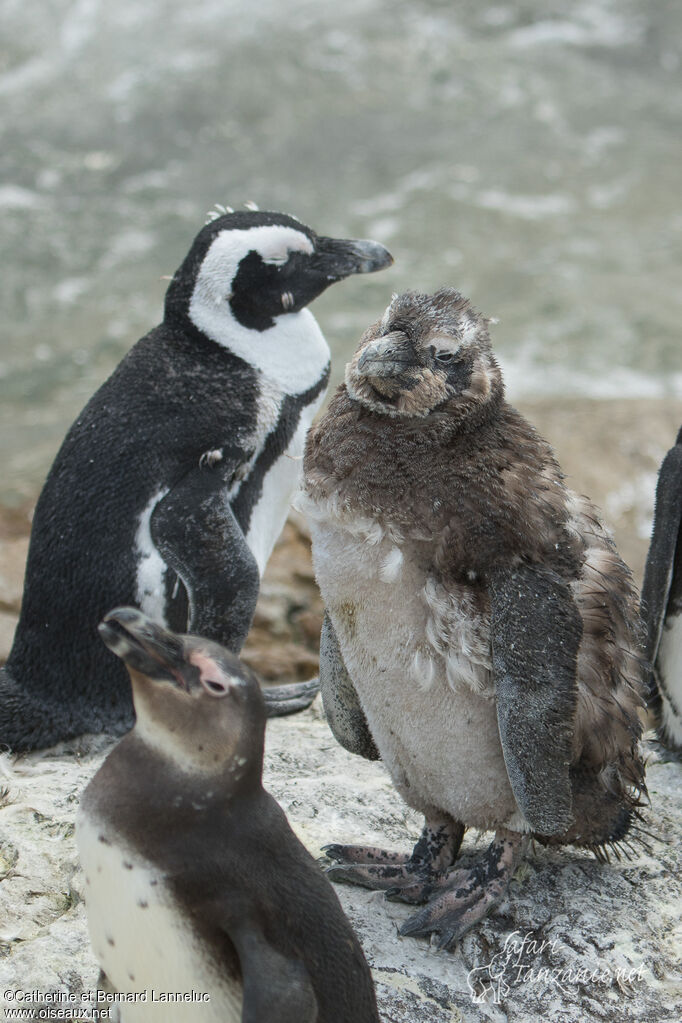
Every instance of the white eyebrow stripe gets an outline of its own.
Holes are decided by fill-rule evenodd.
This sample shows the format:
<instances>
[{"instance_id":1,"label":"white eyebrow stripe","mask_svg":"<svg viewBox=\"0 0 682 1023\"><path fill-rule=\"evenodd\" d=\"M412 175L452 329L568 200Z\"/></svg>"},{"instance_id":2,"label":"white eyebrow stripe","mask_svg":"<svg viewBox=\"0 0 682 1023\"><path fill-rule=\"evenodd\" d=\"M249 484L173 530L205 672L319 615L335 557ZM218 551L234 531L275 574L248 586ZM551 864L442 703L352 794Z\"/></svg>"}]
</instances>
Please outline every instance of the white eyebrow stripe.
<instances>
[{"instance_id":1,"label":"white eyebrow stripe","mask_svg":"<svg viewBox=\"0 0 682 1023\"><path fill-rule=\"evenodd\" d=\"M301 231L281 225L270 225L241 230L222 230L211 244L201 264L195 285L192 301L222 302L230 291L231 283L238 269L240 261L251 251L257 251L265 262L276 263L286 261L290 252L295 251L311 254L314 250L313 242Z\"/></svg>"}]
</instances>

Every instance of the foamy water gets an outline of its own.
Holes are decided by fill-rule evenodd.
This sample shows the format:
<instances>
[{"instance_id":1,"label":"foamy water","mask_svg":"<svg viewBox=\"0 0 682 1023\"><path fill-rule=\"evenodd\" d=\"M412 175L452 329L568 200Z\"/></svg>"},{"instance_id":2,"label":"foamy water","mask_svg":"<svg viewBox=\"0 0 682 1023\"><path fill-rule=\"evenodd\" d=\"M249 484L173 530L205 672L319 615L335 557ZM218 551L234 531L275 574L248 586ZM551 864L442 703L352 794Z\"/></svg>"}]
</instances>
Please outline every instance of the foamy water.
<instances>
[{"instance_id":1,"label":"foamy water","mask_svg":"<svg viewBox=\"0 0 682 1023\"><path fill-rule=\"evenodd\" d=\"M6 0L0 4L5 57L0 69L3 122L0 187L2 339L0 354L0 453L5 501L36 490L70 421L131 344L159 319L165 285L212 205L254 199L263 207L290 210L322 233L375 238L391 247L397 262L389 272L336 285L313 307L334 349L336 380L361 331L382 312L393 291L455 284L499 322L494 334L512 394L682 395L679 168L682 162L679 48L682 6L633 0L501 3L400 0L272 0L250 5L233 0L161 1L153 3L57 0L29 5Z\"/></svg>"}]
</instances>

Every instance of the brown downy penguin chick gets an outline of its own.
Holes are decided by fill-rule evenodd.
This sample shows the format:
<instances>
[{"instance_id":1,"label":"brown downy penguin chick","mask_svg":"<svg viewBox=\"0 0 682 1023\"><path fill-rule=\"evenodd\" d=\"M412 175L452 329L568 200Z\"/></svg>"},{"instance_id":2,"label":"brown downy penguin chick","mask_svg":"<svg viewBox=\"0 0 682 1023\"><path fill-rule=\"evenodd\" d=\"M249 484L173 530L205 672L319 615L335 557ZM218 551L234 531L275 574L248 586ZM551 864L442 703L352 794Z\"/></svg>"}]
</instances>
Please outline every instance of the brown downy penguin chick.
<instances>
[{"instance_id":1,"label":"brown downy penguin chick","mask_svg":"<svg viewBox=\"0 0 682 1023\"><path fill-rule=\"evenodd\" d=\"M600 855L628 834L645 791L638 741L642 685L637 601L631 578L590 501L568 490L551 448L505 399L501 373L491 351L487 321L454 289L443 289L432 295L409 293L395 297L382 320L368 329L326 414L309 437L305 458L305 509L310 517L315 571L327 607L321 646L320 680L329 723L342 746L367 757L381 757L404 800L426 816L422 837L409 857L371 848L332 845L326 853L339 863L328 872L332 878L388 890L389 897L427 905L402 927L403 935L437 934L440 947L448 947L500 900L532 836L547 844L577 844ZM451 871L466 827L495 831L493 843L473 869Z\"/></svg>"},{"instance_id":2,"label":"brown downy penguin chick","mask_svg":"<svg viewBox=\"0 0 682 1023\"><path fill-rule=\"evenodd\" d=\"M92 944L110 990L115 991L123 1023L158 1020L167 1023L247 1023L378 1023L373 984L359 944L327 879L290 829L285 815L261 783L266 710L257 679L236 657L212 641L173 634L133 608L112 611L99 627L103 640L125 661L131 677L137 718L133 730L117 745L83 793L76 836L86 881L86 905ZM158 1001L159 994L169 992L177 997Z\"/></svg>"}]
</instances>

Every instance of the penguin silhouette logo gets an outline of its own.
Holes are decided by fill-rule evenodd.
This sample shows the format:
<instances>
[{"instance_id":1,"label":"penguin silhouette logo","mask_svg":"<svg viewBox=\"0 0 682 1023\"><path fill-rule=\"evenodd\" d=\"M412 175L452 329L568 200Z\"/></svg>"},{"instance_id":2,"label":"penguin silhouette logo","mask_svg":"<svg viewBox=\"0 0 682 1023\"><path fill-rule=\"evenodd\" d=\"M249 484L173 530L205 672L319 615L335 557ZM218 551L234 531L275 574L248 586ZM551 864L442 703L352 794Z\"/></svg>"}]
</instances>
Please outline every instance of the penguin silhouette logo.
<instances>
[{"instance_id":1,"label":"penguin silhouette logo","mask_svg":"<svg viewBox=\"0 0 682 1023\"><path fill-rule=\"evenodd\" d=\"M84 732L125 732L134 721L130 687L124 669L97 640L96 624L112 605L134 603L159 622L182 631L193 629L238 653L250 626L262 574L298 483L305 434L323 398L329 374L329 349L307 305L331 284L353 274L379 270L393 262L387 250L375 242L326 238L285 214L251 211L223 214L202 228L167 289L164 320L133 347L74 422L53 464L35 510L21 614L10 656L0 675L0 744L16 750L42 747ZM310 701L311 693L304 687L269 695L274 712L286 712Z\"/></svg>"}]
</instances>

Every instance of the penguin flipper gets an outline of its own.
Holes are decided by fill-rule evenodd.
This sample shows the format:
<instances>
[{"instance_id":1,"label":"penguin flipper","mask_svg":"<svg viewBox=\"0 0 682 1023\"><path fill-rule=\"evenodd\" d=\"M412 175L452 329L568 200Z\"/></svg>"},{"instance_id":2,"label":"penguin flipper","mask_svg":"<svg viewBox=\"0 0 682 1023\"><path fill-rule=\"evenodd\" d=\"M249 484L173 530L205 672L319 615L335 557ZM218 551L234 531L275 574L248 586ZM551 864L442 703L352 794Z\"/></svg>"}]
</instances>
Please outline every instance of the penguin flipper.
<instances>
[{"instance_id":1,"label":"penguin flipper","mask_svg":"<svg viewBox=\"0 0 682 1023\"><path fill-rule=\"evenodd\" d=\"M325 612L320 641L320 688L326 716L332 732L339 743L350 752L371 760L380 759L380 755L372 736L355 688L344 663L336 635L329 615Z\"/></svg>"},{"instance_id":2,"label":"penguin flipper","mask_svg":"<svg viewBox=\"0 0 682 1023\"><path fill-rule=\"evenodd\" d=\"M215 466L200 463L179 481L155 507L150 524L152 540L166 562L181 579L187 591L189 602L188 631L216 641L238 655L245 640L253 618L260 585L258 566L225 496L226 476L235 468L222 461Z\"/></svg>"},{"instance_id":3,"label":"penguin flipper","mask_svg":"<svg viewBox=\"0 0 682 1023\"><path fill-rule=\"evenodd\" d=\"M153 542L166 562L182 581L188 594L190 615L186 630L217 642L238 654L251 625L260 587L260 575L256 561L246 542L243 532L224 494L226 479L236 466L222 459L216 466L203 462L186 475L156 506L150 524ZM320 690L316 679L305 682L263 688L268 717L289 715L307 708Z\"/></svg>"},{"instance_id":4,"label":"penguin flipper","mask_svg":"<svg viewBox=\"0 0 682 1023\"><path fill-rule=\"evenodd\" d=\"M531 829L541 835L564 833L573 822L571 781L569 775L573 733L572 725L577 701L577 654L582 634L582 619L567 584L554 574L536 565L523 565L496 571L489 583L491 613L492 659L498 723L506 769L516 801Z\"/></svg>"},{"instance_id":5,"label":"penguin flipper","mask_svg":"<svg viewBox=\"0 0 682 1023\"><path fill-rule=\"evenodd\" d=\"M661 698L653 672L664 623L672 581L682 515L682 445L678 436L678 443L667 454L661 466L657 486L653 532L647 557L641 594L641 612L645 628L645 657L651 671L647 702L658 718L661 711Z\"/></svg>"},{"instance_id":6,"label":"penguin flipper","mask_svg":"<svg viewBox=\"0 0 682 1023\"><path fill-rule=\"evenodd\" d=\"M238 927L230 927L229 936L237 951L241 966L243 990L242 1023L262 1023L267 1020L276 1020L280 1023L315 1023L318 1017L318 1003L308 971L301 960L287 957L269 943L253 919L249 919Z\"/></svg>"},{"instance_id":7,"label":"penguin flipper","mask_svg":"<svg viewBox=\"0 0 682 1023\"><path fill-rule=\"evenodd\" d=\"M290 715L308 708L320 690L320 685L317 677L307 681L298 683L286 683L275 686L263 686L263 693L266 705L267 718Z\"/></svg>"}]
</instances>

